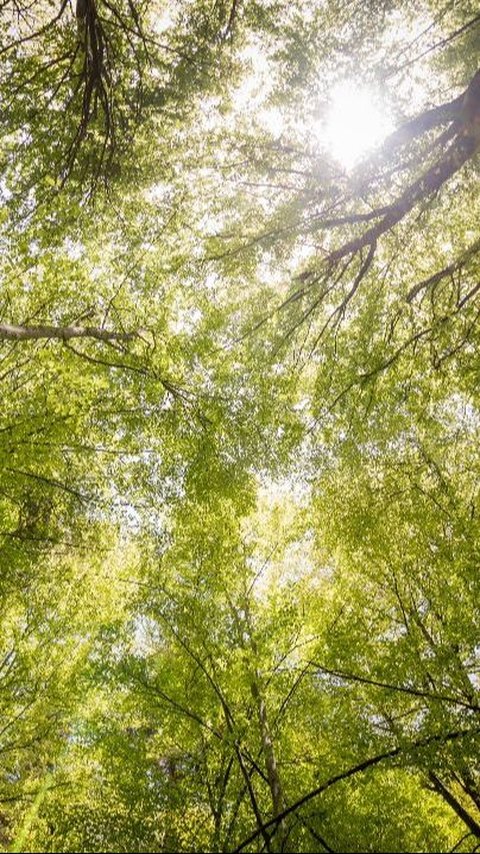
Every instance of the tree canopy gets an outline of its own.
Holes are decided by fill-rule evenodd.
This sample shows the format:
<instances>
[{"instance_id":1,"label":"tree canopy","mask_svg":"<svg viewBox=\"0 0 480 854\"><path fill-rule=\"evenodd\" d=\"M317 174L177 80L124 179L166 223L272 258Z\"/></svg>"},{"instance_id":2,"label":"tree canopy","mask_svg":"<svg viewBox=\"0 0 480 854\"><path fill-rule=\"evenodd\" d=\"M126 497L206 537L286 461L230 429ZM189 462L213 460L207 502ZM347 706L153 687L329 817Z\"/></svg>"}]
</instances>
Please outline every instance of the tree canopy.
<instances>
[{"instance_id":1,"label":"tree canopy","mask_svg":"<svg viewBox=\"0 0 480 854\"><path fill-rule=\"evenodd\" d=\"M474 852L480 847L480 299L479 162L480 138L480 13L471 0L168 0L6 0L0 3L0 306L0 552L0 846L3 851L160 852Z\"/></svg>"}]
</instances>

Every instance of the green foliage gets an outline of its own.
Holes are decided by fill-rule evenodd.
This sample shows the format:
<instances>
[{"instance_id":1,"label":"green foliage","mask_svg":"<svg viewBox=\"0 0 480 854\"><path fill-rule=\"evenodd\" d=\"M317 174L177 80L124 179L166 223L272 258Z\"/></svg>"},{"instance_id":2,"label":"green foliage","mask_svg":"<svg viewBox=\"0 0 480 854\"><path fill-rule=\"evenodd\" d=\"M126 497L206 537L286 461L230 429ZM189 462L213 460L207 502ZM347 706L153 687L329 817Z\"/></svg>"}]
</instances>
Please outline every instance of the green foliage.
<instances>
[{"instance_id":1,"label":"green foliage","mask_svg":"<svg viewBox=\"0 0 480 854\"><path fill-rule=\"evenodd\" d=\"M478 576L480 478L478 165L480 101L476 71L479 20L475 3L379 2L307 2L90 0L76 21L73 4L17 0L1 4L0 199L0 386L0 847L6 851L474 851L480 839ZM397 132L348 170L324 134L339 81L370 86Z\"/></svg>"}]
</instances>

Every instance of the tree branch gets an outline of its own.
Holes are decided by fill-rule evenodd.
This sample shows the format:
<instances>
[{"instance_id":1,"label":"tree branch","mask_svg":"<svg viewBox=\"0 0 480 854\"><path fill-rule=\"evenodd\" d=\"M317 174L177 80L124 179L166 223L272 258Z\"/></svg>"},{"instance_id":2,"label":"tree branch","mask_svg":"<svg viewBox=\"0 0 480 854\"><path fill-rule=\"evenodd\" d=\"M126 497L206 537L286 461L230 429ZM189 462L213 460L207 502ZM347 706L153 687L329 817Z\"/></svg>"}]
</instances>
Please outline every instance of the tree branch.
<instances>
[{"instance_id":1,"label":"tree branch","mask_svg":"<svg viewBox=\"0 0 480 854\"><path fill-rule=\"evenodd\" d=\"M409 745L396 747L368 759L334 776L293 803L280 814L265 824L261 830L271 830L271 836L276 832L277 828L286 816L293 813L337 783L350 778L375 766L382 762L389 760L413 750L420 750L433 744L440 743L446 743L466 736L478 735L480 729L470 729L451 732L444 735L439 734L415 741ZM240 852L260 835L261 831L257 830L244 840L235 850L235 854Z\"/></svg>"},{"instance_id":2,"label":"tree branch","mask_svg":"<svg viewBox=\"0 0 480 854\"><path fill-rule=\"evenodd\" d=\"M393 684L368 678L363 676L338 670L334 670L323 666L313 661L309 661L310 665L327 674L343 680L355 682L406 694L434 701L448 703L461 706L473 711L480 711L480 706L448 695L436 694L411 687Z\"/></svg>"},{"instance_id":3,"label":"tree branch","mask_svg":"<svg viewBox=\"0 0 480 854\"><path fill-rule=\"evenodd\" d=\"M464 823L474 836L480 839L480 826L477 822L443 783L437 775L430 771L429 776L435 790L448 804Z\"/></svg>"},{"instance_id":4,"label":"tree branch","mask_svg":"<svg viewBox=\"0 0 480 854\"><path fill-rule=\"evenodd\" d=\"M0 340L25 340L56 339L66 341L75 338L89 338L102 341L128 341L138 337L140 333L138 331L132 332L119 332L111 331L97 327L87 327L71 326L59 327L46 325L30 326L13 325L5 323L0 323Z\"/></svg>"}]
</instances>

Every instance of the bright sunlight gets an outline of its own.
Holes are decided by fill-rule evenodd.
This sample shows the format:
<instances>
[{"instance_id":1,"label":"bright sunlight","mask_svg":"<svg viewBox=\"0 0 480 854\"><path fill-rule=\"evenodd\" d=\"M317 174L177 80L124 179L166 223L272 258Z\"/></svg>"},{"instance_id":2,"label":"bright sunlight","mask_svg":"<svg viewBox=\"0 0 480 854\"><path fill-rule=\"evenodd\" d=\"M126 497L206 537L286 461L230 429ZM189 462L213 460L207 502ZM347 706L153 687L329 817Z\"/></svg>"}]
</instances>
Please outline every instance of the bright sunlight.
<instances>
[{"instance_id":1,"label":"bright sunlight","mask_svg":"<svg viewBox=\"0 0 480 854\"><path fill-rule=\"evenodd\" d=\"M392 124L388 114L381 109L372 92L365 88L361 88L351 81L346 80L341 82L334 88L330 107L319 129L322 137L332 155L345 169L350 170L370 151L379 145L392 129Z\"/></svg>"}]
</instances>

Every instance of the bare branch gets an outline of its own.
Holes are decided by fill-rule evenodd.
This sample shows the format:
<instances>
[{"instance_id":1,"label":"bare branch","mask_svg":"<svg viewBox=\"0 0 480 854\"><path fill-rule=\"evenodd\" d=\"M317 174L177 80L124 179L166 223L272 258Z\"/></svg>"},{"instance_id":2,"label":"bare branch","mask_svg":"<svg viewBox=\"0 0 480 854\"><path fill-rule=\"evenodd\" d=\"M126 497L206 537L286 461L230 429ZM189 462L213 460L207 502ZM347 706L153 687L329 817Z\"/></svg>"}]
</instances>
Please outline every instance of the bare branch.
<instances>
[{"instance_id":1,"label":"bare branch","mask_svg":"<svg viewBox=\"0 0 480 854\"><path fill-rule=\"evenodd\" d=\"M30 326L23 326L0 323L0 340L28 340L55 339L66 341L75 338L88 338L106 342L119 341L129 341L139 337L139 331L133 332L117 332L95 327L82 327L74 326L58 327L46 325Z\"/></svg>"}]
</instances>

